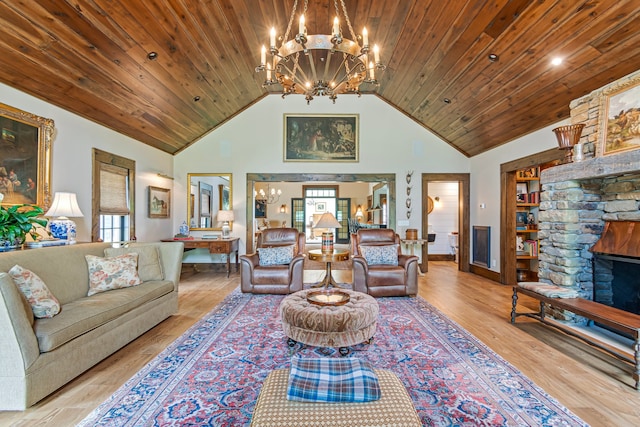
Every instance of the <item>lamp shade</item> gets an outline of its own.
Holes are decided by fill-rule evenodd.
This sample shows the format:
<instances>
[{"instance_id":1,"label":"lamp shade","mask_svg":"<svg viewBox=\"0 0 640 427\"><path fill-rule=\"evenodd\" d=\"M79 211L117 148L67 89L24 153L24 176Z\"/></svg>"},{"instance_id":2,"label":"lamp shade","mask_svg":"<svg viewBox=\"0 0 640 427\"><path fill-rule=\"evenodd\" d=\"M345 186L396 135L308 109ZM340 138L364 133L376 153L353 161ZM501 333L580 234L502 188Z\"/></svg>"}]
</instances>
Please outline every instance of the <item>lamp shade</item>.
<instances>
[{"instance_id":1,"label":"lamp shade","mask_svg":"<svg viewBox=\"0 0 640 427\"><path fill-rule=\"evenodd\" d=\"M52 217L82 217L84 216L78 205L76 195L75 193L61 192L55 192L54 199L49 209L45 214L45 216Z\"/></svg>"},{"instance_id":2,"label":"lamp shade","mask_svg":"<svg viewBox=\"0 0 640 427\"><path fill-rule=\"evenodd\" d=\"M318 221L314 226L316 228L329 228L333 229L337 228L341 228L342 226L331 212L327 212L322 215Z\"/></svg>"},{"instance_id":3,"label":"lamp shade","mask_svg":"<svg viewBox=\"0 0 640 427\"><path fill-rule=\"evenodd\" d=\"M234 214L233 210L218 210L217 220L221 222L229 222L234 221Z\"/></svg>"},{"instance_id":4,"label":"lamp shade","mask_svg":"<svg viewBox=\"0 0 640 427\"><path fill-rule=\"evenodd\" d=\"M78 205L75 193L60 192L56 192L50 208L44 215L55 218L49 221L49 228L52 236L57 239L67 240L69 244L75 243L76 229L76 223L68 218L71 217L84 217Z\"/></svg>"}]
</instances>

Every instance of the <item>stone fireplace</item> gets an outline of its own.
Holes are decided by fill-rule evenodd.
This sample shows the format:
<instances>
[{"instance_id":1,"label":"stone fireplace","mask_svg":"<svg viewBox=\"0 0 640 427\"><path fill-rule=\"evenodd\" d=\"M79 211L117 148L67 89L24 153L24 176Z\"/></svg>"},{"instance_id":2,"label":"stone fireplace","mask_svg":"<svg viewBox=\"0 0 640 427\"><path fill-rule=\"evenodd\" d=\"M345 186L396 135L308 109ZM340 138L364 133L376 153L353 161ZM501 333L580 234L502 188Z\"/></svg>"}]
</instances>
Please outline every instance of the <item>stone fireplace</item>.
<instances>
[{"instance_id":1,"label":"stone fireplace","mask_svg":"<svg viewBox=\"0 0 640 427\"><path fill-rule=\"evenodd\" d=\"M612 298L611 289L599 289L611 285L611 276L614 271L613 260L598 260L596 285L594 286L593 254L590 249L600 238L607 221L621 221L640 222L640 149L620 152L608 155L598 155L603 109L603 99L611 90L640 80L640 71L571 103L572 124L586 123L580 141L584 146L585 160L561 165L543 170L541 174L541 198L539 218L539 230L540 247L538 276L540 281L578 289L582 298L593 299L595 288L599 298L604 294L602 302L609 303ZM569 320L574 320L569 313L564 313L559 317ZM626 271L627 267L618 267Z\"/></svg>"}]
</instances>

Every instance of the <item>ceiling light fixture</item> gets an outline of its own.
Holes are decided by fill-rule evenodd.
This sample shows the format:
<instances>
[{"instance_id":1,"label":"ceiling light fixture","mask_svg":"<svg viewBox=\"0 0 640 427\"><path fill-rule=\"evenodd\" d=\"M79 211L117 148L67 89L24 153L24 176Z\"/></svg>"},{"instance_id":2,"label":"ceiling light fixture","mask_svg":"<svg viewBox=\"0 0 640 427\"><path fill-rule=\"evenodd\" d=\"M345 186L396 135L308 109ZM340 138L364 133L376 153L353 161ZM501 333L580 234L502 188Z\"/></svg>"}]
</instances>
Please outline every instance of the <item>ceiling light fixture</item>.
<instances>
[{"instance_id":1,"label":"ceiling light fixture","mask_svg":"<svg viewBox=\"0 0 640 427\"><path fill-rule=\"evenodd\" d=\"M258 191L254 191L254 195L257 200L264 200L268 204L272 204L278 201L282 193L281 189L270 188L270 184L267 184L267 191L261 189Z\"/></svg>"},{"instance_id":2,"label":"ceiling light fixture","mask_svg":"<svg viewBox=\"0 0 640 427\"><path fill-rule=\"evenodd\" d=\"M499 56L496 54L492 53L488 55L488 59L492 62L497 62L499 60Z\"/></svg>"},{"instance_id":3,"label":"ceiling light fixture","mask_svg":"<svg viewBox=\"0 0 640 427\"><path fill-rule=\"evenodd\" d=\"M551 64L555 66L558 66L562 64L563 60L563 59L559 57L556 57L552 59Z\"/></svg>"},{"instance_id":4,"label":"ceiling light fixture","mask_svg":"<svg viewBox=\"0 0 640 427\"><path fill-rule=\"evenodd\" d=\"M262 45L260 65L256 68L256 72L267 72L263 87L279 84L282 88L282 97L291 94L303 94L308 104L316 96L327 96L335 103L338 94L352 93L360 95L360 84L365 83L378 85L375 75L377 70L383 70L387 67L380 62L378 45L373 46L373 59L369 58L370 45L367 30L363 28L360 46L348 16L344 0L340 0L342 11L351 39L343 37L340 22L340 10L338 0L334 0L336 14L330 35L320 34L312 35L308 34L305 19L309 0L304 1L303 9L300 15L297 34L289 41L289 34L296 16L298 1L295 0L289 22L280 47L276 47L276 28L271 28L269 49ZM271 54L267 63L267 52Z\"/></svg>"}]
</instances>

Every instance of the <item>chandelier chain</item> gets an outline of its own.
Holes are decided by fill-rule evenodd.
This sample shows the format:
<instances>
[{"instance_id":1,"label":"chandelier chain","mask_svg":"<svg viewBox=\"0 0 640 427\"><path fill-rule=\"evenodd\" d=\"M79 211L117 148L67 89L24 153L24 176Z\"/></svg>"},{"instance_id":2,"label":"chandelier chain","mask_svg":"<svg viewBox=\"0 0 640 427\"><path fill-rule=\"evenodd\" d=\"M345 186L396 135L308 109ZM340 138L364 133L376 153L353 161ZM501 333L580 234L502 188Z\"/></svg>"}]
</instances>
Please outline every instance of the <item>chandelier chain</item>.
<instances>
[{"instance_id":1,"label":"chandelier chain","mask_svg":"<svg viewBox=\"0 0 640 427\"><path fill-rule=\"evenodd\" d=\"M298 0L295 0L294 3L291 14L286 31L283 40L288 40L290 31L293 24L295 13L297 8L297 4Z\"/></svg>"},{"instance_id":2,"label":"chandelier chain","mask_svg":"<svg viewBox=\"0 0 640 427\"><path fill-rule=\"evenodd\" d=\"M344 0L341 0L341 4L347 25L351 36L354 41L358 39L357 38L353 29L352 25L348 16L346 6ZM336 12L339 16L339 11L337 1L338 0L334 0L334 4L336 11Z\"/></svg>"}]
</instances>

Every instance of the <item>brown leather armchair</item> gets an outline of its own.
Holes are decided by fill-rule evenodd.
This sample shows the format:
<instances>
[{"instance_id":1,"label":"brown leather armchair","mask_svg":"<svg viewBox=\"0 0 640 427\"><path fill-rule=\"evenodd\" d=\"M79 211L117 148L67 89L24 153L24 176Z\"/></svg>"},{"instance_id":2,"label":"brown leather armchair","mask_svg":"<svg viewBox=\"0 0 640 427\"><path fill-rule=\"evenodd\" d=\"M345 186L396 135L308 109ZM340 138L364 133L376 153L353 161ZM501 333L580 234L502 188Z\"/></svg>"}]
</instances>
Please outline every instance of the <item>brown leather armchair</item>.
<instances>
[{"instance_id":1,"label":"brown leather armchair","mask_svg":"<svg viewBox=\"0 0 640 427\"><path fill-rule=\"evenodd\" d=\"M287 294L302 290L303 286L303 268L305 256L305 235L294 228L268 228L259 233L257 241L257 248L273 248L294 245L294 256L290 263L264 266L260 265L259 253L240 255L241 273L241 291L245 293L268 294Z\"/></svg>"},{"instance_id":2,"label":"brown leather armchair","mask_svg":"<svg viewBox=\"0 0 640 427\"><path fill-rule=\"evenodd\" d=\"M418 291L417 283L418 269L418 257L414 255L405 255L401 253L399 236L391 229L359 229L356 233L351 235L352 239L354 291L366 293L375 297L400 296L416 296ZM362 254L362 246L389 246L396 245L398 257L398 265L380 264L370 265Z\"/></svg>"}]
</instances>

